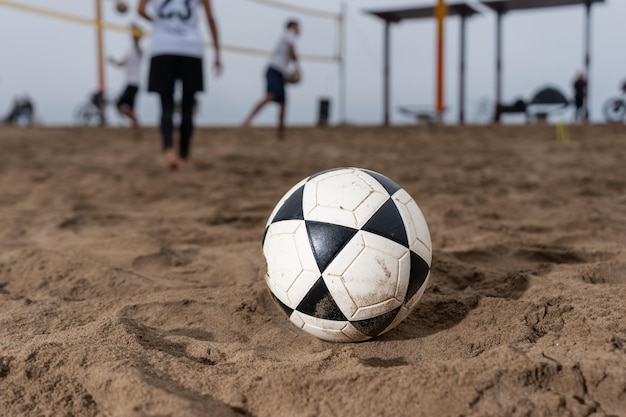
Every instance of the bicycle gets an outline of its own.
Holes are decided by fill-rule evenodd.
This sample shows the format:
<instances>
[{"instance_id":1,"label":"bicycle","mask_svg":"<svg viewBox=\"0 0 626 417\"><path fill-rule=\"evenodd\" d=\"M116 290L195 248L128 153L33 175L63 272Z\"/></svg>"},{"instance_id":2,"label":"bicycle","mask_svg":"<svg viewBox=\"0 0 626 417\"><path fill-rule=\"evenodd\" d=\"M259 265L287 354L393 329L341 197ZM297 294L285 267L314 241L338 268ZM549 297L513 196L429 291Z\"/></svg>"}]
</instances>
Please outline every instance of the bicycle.
<instances>
[{"instance_id":1,"label":"bicycle","mask_svg":"<svg viewBox=\"0 0 626 417\"><path fill-rule=\"evenodd\" d=\"M605 118L607 122L611 123L615 123L622 122L626 121L626 82L624 82L621 87L622 93L621 97L612 97L607 100L604 104L602 109Z\"/></svg>"},{"instance_id":2,"label":"bicycle","mask_svg":"<svg viewBox=\"0 0 626 417\"><path fill-rule=\"evenodd\" d=\"M106 113L106 106L111 102L107 100L102 92L96 92L91 94L88 101L80 105L77 110L75 116L77 123L82 126L104 126L107 124Z\"/></svg>"}]
</instances>

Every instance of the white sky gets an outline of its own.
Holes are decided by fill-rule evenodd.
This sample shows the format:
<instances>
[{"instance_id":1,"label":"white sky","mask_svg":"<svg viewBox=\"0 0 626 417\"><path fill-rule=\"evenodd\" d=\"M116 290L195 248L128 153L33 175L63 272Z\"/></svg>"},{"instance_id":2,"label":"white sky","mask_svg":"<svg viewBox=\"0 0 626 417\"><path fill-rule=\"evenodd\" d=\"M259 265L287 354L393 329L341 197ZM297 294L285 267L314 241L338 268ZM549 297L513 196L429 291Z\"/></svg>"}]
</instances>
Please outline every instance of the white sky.
<instances>
[{"instance_id":1,"label":"white sky","mask_svg":"<svg viewBox=\"0 0 626 417\"><path fill-rule=\"evenodd\" d=\"M0 5L0 116L7 113L16 95L28 93L35 101L39 118L46 124L72 124L76 108L97 85L95 28L30 14ZM518 97L528 99L540 86L555 85L569 97L572 93L571 83L575 73L583 68L583 6L517 12L504 16L504 99L509 102ZM436 1L348 0L347 46L347 120L352 123L375 124L382 121L382 22L363 13L363 9L379 9L428 5ZM223 43L271 50L289 17L298 17L303 27L299 49L302 54L334 55L339 35L334 21L317 17L303 16L242 0L213 0ZM396 111L398 105L434 105L435 24L431 21L405 21L392 29L392 119L394 123L412 123ZM208 92L200 96L201 109L196 121L203 125L234 125L240 123L264 90L265 57L223 52L225 73L218 80L208 70L213 56L207 51L205 63ZM602 120L601 107L606 98L618 94L621 80L626 79L626 0L606 0L605 4L593 6L592 71L590 87L593 119ZM484 121L493 111L481 111L481 103L495 101L494 45L495 13L482 7L483 14L467 20L467 116L470 121ZM288 121L292 124L313 124L316 120L319 97L331 97L334 122L338 115L338 68L336 64L303 62L304 83L289 90ZM458 18L448 18L446 25L446 88L447 120L455 122L458 111ZM21 3L91 18L94 12L94 0L12 0ZM107 31L105 38L106 56L123 57L130 44L129 35ZM155 95L141 92L138 103L140 117L145 124L157 124L158 102ZM129 0L130 12L120 16L115 10L113 0L104 0L106 22L121 24L140 19L135 16L136 0ZM339 13L341 0L282 0L289 3ZM123 71L107 66L107 92L114 97L121 91L124 82ZM268 106L257 119L257 125L272 124L276 117L276 106ZM109 119L116 124L122 121L111 110Z\"/></svg>"}]
</instances>

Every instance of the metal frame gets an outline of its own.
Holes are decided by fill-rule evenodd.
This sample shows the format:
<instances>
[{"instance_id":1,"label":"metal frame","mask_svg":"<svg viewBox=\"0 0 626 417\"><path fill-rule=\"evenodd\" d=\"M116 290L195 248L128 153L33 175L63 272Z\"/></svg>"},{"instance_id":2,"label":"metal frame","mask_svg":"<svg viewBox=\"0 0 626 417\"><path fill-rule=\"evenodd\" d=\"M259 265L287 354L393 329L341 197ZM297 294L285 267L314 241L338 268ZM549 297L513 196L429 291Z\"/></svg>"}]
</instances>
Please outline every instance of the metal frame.
<instances>
[{"instance_id":1,"label":"metal frame","mask_svg":"<svg viewBox=\"0 0 626 417\"><path fill-rule=\"evenodd\" d=\"M587 90L584 105L584 117L587 122L590 116L589 107L589 93L591 58L591 6L595 3L604 3L606 0L481 0L481 3L491 9L497 14L496 21L496 61L495 65L496 71L496 102L494 118L494 123L499 123L501 118L501 111L503 90L502 85L503 70L502 59L502 18L504 14L514 11L521 10L531 10L543 8L550 8L568 6L581 5L585 6L585 22L584 61L585 75L587 83Z\"/></svg>"},{"instance_id":2,"label":"metal frame","mask_svg":"<svg viewBox=\"0 0 626 417\"><path fill-rule=\"evenodd\" d=\"M436 6L414 8L383 10L380 11L372 10L365 12L384 21L384 28L383 55L384 59L383 74L383 124L387 127L390 123L390 42L390 30L391 24L398 23L404 20L425 19L436 19ZM466 18L480 13L469 4L463 3L446 5L446 17L455 16L459 16L461 24L460 35L460 58L459 75L460 79L459 88L459 123L463 124L465 121L465 98L466 54Z\"/></svg>"}]
</instances>

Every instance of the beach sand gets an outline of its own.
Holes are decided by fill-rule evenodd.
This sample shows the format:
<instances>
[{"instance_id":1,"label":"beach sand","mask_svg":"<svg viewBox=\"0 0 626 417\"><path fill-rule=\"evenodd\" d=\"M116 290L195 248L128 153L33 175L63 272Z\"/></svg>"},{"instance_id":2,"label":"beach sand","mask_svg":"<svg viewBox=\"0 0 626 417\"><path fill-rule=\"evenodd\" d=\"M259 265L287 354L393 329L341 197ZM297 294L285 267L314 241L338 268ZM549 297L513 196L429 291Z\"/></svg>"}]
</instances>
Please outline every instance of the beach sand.
<instances>
[{"instance_id":1,"label":"beach sand","mask_svg":"<svg viewBox=\"0 0 626 417\"><path fill-rule=\"evenodd\" d=\"M620 126L572 126L568 143L557 141L554 126L348 128L289 130L286 142L277 141L272 130L199 129L195 137L192 170L171 173L160 164L157 129L150 129L138 143L126 129L0 129L0 416L212 416L287 417L366 416L626 416L626 127ZM432 279L416 310L398 327L378 339L356 344L337 344L320 341L293 326L271 298L264 282L265 266L261 244L266 219L281 196L299 180L322 169L353 165L381 172L405 188L419 204L429 224L433 243Z\"/></svg>"}]
</instances>

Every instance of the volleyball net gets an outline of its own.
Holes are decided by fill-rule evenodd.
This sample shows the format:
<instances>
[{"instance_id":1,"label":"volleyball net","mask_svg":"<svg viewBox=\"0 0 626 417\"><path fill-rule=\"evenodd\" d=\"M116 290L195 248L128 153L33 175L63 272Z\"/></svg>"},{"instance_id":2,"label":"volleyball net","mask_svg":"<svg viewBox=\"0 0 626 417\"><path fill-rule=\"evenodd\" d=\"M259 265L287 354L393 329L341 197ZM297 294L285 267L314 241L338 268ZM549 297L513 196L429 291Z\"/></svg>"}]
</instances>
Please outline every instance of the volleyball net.
<instances>
[{"instance_id":1,"label":"volleyball net","mask_svg":"<svg viewBox=\"0 0 626 417\"><path fill-rule=\"evenodd\" d=\"M342 41L344 18L342 13L334 13L306 7L294 5L282 1L268 0L239 0L243 2L254 3L277 9L314 17L335 20L338 36L338 40L333 54L310 54L304 53L300 54L300 59L306 61L336 63L342 61L344 53L343 40ZM83 25L88 25L97 28L110 31L132 33L132 29L126 25L115 24L100 20L56 11L52 9L34 6L9 0L0 0L0 6L31 14ZM269 56L272 51L259 48L222 43L220 48L224 51L234 53L261 56ZM207 47L213 46L211 42L207 42Z\"/></svg>"},{"instance_id":2,"label":"volleyball net","mask_svg":"<svg viewBox=\"0 0 626 417\"><path fill-rule=\"evenodd\" d=\"M236 0L238 3L261 6L257 8L253 7L240 8L235 12L230 8L231 18L239 19L241 15L259 13L263 8L276 10L275 20L279 15L285 16L288 14L310 19L310 23L316 25L317 38L313 44L309 41L308 50L303 47L298 54L300 61L316 64L325 64L337 66L336 78L328 71L325 86L337 85L338 115L339 124L345 122L347 110L346 34L347 2L342 3L341 12L336 13L289 3L288 0ZM92 0L95 12L93 18L54 9L49 6L43 7L18 0L0 0L0 8L6 8L32 15L94 28L97 34L96 38L98 79L98 91L106 91L106 77L103 41L103 33L108 32L126 33L131 34L135 30L128 24L121 24L109 21L102 17L104 4L113 5L119 1L126 3L136 4L137 0ZM253 45L238 45L221 41L220 45L222 52L267 58L274 52L268 49L258 48ZM210 42L205 42L208 48L214 45ZM234 0L222 0L229 2L229 6L233 4ZM248 40L259 41L257 36ZM213 0L218 7L220 0ZM270 17L265 11L263 16ZM334 40L332 33L335 29ZM150 31L143 31L145 35ZM120 13L119 18L125 14ZM327 50L325 45L329 45ZM331 95L336 95L327 91Z\"/></svg>"}]
</instances>

